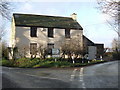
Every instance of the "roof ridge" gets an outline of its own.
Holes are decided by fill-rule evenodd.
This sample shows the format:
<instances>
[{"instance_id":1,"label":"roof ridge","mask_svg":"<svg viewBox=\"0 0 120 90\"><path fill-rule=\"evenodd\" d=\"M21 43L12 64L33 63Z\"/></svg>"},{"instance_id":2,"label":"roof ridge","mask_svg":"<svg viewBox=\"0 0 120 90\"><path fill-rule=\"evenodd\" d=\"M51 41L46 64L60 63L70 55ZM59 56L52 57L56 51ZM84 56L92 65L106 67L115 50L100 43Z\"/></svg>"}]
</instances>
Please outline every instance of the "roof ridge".
<instances>
[{"instance_id":1,"label":"roof ridge","mask_svg":"<svg viewBox=\"0 0 120 90\"><path fill-rule=\"evenodd\" d=\"M13 15L29 15L40 16L53 17L66 18L71 18L72 20L72 17L59 16L46 15L33 14L29 14L19 13L13 13Z\"/></svg>"}]
</instances>

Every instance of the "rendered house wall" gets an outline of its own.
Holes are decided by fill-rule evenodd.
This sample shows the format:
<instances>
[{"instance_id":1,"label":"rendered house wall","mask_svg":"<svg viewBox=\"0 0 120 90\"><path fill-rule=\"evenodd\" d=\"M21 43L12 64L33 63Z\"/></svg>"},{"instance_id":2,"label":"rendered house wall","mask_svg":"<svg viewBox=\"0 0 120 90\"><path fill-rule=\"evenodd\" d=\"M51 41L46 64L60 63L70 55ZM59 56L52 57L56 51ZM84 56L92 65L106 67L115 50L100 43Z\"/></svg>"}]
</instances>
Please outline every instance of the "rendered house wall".
<instances>
[{"instance_id":1,"label":"rendered house wall","mask_svg":"<svg viewBox=\"0 0 120 90\"><path fill-rule=\"evenodd\" d=\"M48 30L47 28L37 28L37 37L31 37L30 34L30 27L20 27L16 26L15 32L16 30L15 39L16 44L15 46L19 48L20 51L21 49L21 53L25 48L27 56L28 57L30 57L30 50L29 46L30 48L30 43L37 43L37 47L38 49L39 45L44 45L42 46L47 47L48 42L49 43L53 43L54 44L54 48L56 48L60 49L61 45L61 44L65 42L65 40L67 40L69 41L70 39L69 38L67 39L65 37L65 29L62 29L54 28L54 32L53 36L54 34L53 38L49 38L47 34ZM75 30L71 29L70 33L71 37L71 39L75 40L73 39L75 38L79 39L79 42L81 46L80 48L82 48L83 44L82 34L83 34L82 30ZM38 54L37 57L39 57Z\"/></svg>"},{"instance_id":2,"label":"rendered house wall","mask_svg":"<svg viewBox=\"0 0 120 90\"><path fill-rule=\"evenodd\" d=\"M15 27L16 29L15 24L14 18L12 18L11 30L10 35L10 42L9 47L14 47L15 45Z\"/></svg>"}]
</instances>

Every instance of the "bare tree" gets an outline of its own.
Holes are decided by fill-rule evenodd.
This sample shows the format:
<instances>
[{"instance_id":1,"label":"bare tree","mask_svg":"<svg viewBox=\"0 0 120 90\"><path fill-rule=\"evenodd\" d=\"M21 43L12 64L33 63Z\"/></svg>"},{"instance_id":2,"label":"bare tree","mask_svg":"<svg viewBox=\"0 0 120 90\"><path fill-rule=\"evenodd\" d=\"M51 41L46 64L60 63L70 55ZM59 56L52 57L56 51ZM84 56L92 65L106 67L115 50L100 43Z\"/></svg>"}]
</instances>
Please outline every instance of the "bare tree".
<instances>
[{"instance_id":1,"label":"bare tree","mask_svg":"<svg viewBox=\"0 0 120 90\"><path fill-rule=\"evenodd\" d=\"M110 16L112 20L107 20L107 22L108 22L110 26L112 26L113 29L118 35L120 38L120 32L118 28L118 27L120 24L120 1L118 0L97 0L99 7L99 8L102 12L102 13L106 14Z\"/></svg>"},{"instance_id":2,"label":"bare tree","mask_svg":"<svg viewBox=\"0 0 120 90\"><path fill-rule=\"evenodd\" d=\"M112 47L113 51L118 52L119 51L118 48L119 50L118 45L118 39L114 38L112 42Z\"/></svg>"},{"instance_id":3,"label":"bare tree","mask_svg":"<svg viewBox=\"0 0 120 90\"><path fill-rule=\"evenodd\" d=\"M15 56L19 58L26 58L28 53L29 47L26 45L21 46L23 47L14 47L16 48L16 52L13 53L17 54Z\"/></svg>"},{"instance_id":4,"label":"bare tree","mask_svg":"<svg viewBox=\"0 0 120 90\"><path fill-rule=\"evenodd\" d=\"M0 0L0 15L4 18L8 19L9 21L10 17L10 11L11 11L10 7L10 3L5 1L6 0Z\"/></svg>"},{"instance_id":5,"label":"bare tree","mask_svg":"<svg viewBox=\"0 0 120 90\"><path fill-rule=\"evenodd\" d=\"M5 32L2 26L0 26L0 40L1 42L3 35L4 37Z\"/></svg>"},{"instance_id":6,"label":"bare tree","mask_svg":"<svg viewBox=\"0 0 120 90\"><path fill-rule=\"evenodd\" d=\"M68 41L64 41L66 42L62 43L61 48L63 54L63 58L65 55L68 55L68 58L71 58L71 55L74 54L75 54L75 58L79 57L78 56L83 54L83 47L82 49L81 44L79 40L80 39L75 38Z\"/></svg>"},{"instance_id":7,"label":"bare tree","mask_svg":"<svg viewBox=\"0 0 120 90\"><path fill-rule=\"evenodd\" d=\"M45 57L47 54L47 49L48 48L44 47L45 46L39 43L38 52L40 60L41 59L45 59Z\"/></svg>"},{"instance_id":8,"label":"bare tree","mask_svg":"<svg viewBox=\"0 0 120 90\"><path fill-rule=\"evenodd\" d=\"M6 42L5 41L0 44L2 44L1 48L2 46L2 51L1 49L2 53L1 51L2 58L8 59L8 52L9 54Z\"/></svg>"},{"instance_id":9,"label":"bare tree","mask_svg":"<svg viewBox=\"0 0 120 90\"><path fill-rule=\"evenodd\" d=\"M120 49L118 45L119 44L118 39L114 38L112 42L112 46L113 54L112 52L113 59L119 60L120 58Z\"/></svg>"},{"instance_id":10,"label":"bare tree","mask_svg":"<svg viewBox=\"0 0 120 90\"><path fill-rule=\"evenodd\" d=\"M5 24L4 19L10 21L10 17L11 19L10 14L12 13L10 13L12 9L10 5L10 4L11 3L4 0L0 0L0 17L2 22L0 26L0 40L1 42L3 35L4 37L5 31L6 31L4 25L5 27Z\"/></svg>"}]
</instances>

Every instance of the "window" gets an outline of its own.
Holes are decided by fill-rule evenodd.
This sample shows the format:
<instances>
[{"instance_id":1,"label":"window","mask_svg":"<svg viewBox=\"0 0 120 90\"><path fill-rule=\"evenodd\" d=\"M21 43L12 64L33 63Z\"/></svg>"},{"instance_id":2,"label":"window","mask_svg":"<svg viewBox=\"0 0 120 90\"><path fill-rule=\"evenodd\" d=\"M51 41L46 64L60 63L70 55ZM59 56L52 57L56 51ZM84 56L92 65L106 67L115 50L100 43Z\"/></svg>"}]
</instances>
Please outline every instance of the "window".
<instances>
[{"instance_id":1,"label":"window","mask_svg":"<svg viewBox=\"0 0 120 90\"><path fill-rule=\"evenodd\" d=\"M36 54L37 52L37 43L30 43L30 54Z\"/></svg>"},{"instance_id":2,"label":"window","mask_svg":"<svg viewBox=\"0 0 120 90\"><path fill-rule=\"evenodd\" d=\"M52 37L53 39L53 28L48 28L48 37Z\"/></svg>"},{"instance_id":3,"label":"window","mask_svg":"<svg viewBox=\"0 0 120 90\"><path fill-rule=\"evenodd\" d=\"M65 29L65 36L66 38L70 38L70 29Z\"/></svg>"},{"instance_id":4,"label":"window","mask_svg":"<svg viewBox=\"0 0 120 90\"><path fill-rule=\"evenodd\" d=\"M30 36L33 37L37 37L37 27L31 27Z\"/></svg>"},{"instance_id":5,"label":"window","mask_svg":"<svg viewBox=\"0 0 120 90\"><path fill-rule=\"evenodd\" d=\"M52 48L54 48L54 44L52 43L48 43L48 54L52 55Z\"/></svg>"}]
</instances>

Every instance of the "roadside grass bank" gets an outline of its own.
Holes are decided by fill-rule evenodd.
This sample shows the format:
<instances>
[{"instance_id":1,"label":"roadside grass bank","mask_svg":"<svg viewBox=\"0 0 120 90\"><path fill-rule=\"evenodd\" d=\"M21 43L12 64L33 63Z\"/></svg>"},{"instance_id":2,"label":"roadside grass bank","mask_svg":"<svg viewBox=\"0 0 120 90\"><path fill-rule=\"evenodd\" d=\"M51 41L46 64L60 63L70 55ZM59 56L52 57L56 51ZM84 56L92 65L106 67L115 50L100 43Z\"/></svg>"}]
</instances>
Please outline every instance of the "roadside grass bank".
<instances>
[{"instance_id":1,"label":"roadside grass bank","mask_svg":"<svg viewBox=\"0 0 120 90\"><path fill-rule=\"evenodd\" d=\"M4 59L0 60L0 65L2 66L13 67L28 68L49 68L53 67L57 68L61 67L59 68L63 68L66 67L64 68L69 67L79 67L91 65L102 63L106 62L110 62L109 61L105 60L90 60L92 61L84 60L84 61L80 59L75 60L75 62L74 64L71 60L67 59L64 60L60 59L56 58L58 59L52 58L48 58L43 60L43 59L36 58L32 59L28 58L20 58L22 59L12 60L8 60Z\"/></svg>"}]
</instances>

